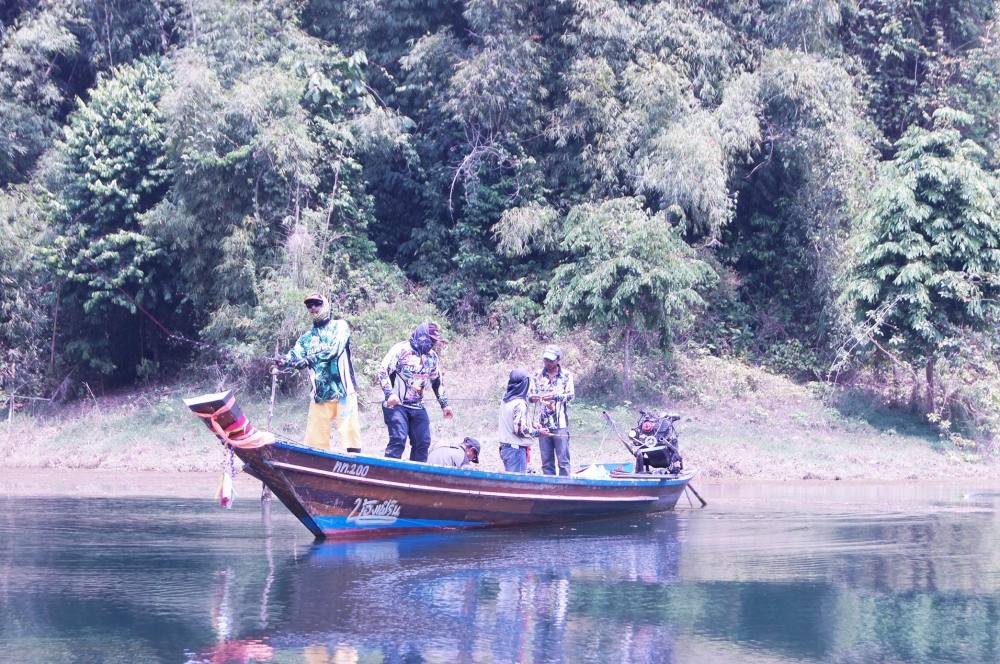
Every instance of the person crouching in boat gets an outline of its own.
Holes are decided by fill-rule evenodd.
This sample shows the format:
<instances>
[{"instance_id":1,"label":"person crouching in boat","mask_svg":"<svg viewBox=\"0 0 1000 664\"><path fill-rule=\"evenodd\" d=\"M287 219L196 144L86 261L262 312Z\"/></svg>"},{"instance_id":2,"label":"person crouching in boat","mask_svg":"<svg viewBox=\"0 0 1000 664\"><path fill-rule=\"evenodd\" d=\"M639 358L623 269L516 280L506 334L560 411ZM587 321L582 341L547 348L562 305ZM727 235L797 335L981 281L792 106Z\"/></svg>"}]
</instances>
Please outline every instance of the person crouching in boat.
<instances>
[{"instance_id":1,"label":"person crouching in boat","mask_svg":"<svg viewBox=\"0 0 1000 664\"><path fill-rule=\"evenodd\" d=\"M469 463L479 463L479 454L481 446L478 440L467 436L459 445L447 445L435 447L429 454L427 462L431 464L452 467L461 468Z\"/></svg>"},{"instance_id":2,"label":"person crouching in boat","mask_svg":"<svg viewBox=\"0 0 1000 664\"><path fill-rule=\"evenodd\" d=\"M305 298L304 303L313 321L311 329L301 336L290 351L275 360L281 366L289 366L300 369L308 367L313 382L304 443L311 447L329 450L332 421L336 418L340 442L350 450L360 450L360 433L355 375L351 359L350 344L351 331L346 321L332 318L330 305L321 293L312 293Z\"/></svg>"},{"instance_id":3,"label":"person crouching in boat","mask_svg":"<svg viewBox=\"0 0 1000 664\"><path fill-rule=\"evenodd\" d=\"M454 415L444 391L439 357L435 349L446 343L439 326L430 320L417 326L407 341L399 342L390 349L380 364L378 378L385 397L382 407L384 421L388 429L389 439L384 456L391 458L401 458L408 438L411 446L409 459L413 461L426 462L431 442L430 418L423 404L423 397L428 387L434 392L445 419L451 419Z\"/></svg>"},{"instance_id":4,"label":"person crouching in boat","mask_svg":"<svg viewBox=\"0 0 1000 664\"><path fill-rule=\"evenodd\" d=\"M520 473L526 472L528 461L528 451L533 444L535 438L549 433L548 429L532 427L528 419L527 398L532 379L527 373L516 369L510 372L506 391L499 411L500 455L506 471Z\"/></svg>"}]
</instances>

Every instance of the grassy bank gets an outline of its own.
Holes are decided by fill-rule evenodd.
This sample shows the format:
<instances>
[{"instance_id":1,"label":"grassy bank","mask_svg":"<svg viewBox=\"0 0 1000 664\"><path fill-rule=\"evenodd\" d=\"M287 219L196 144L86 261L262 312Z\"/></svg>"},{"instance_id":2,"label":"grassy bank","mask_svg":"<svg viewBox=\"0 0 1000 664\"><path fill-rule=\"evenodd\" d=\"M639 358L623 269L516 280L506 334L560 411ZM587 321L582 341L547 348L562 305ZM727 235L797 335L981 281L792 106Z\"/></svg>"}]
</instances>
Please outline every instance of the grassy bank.
<instances>
[{"instance_id":1,"label":"grassy bank","mask_svg":"<svg viewBox=\"0 0 1000 664\"><path fill-rule=\"evenodd\" d=\"M623 449L604 424L601 412L606 409L623 429L634 422L638 408L666 409L684 416L678 425L686 461L708 479L946 479L951 477L994 478L1000 469L995 457L954 449L917 420L875 410L868 404L842 399L839 408L829 406L817 387L798 385L760 369L713 357L678 358L667 394L626 403L605 396L595 350L584 340L567 340L567 366L578 373L578 399L573 408L573 464L626 458ZM223 455L213 436L185 408L180 398L229 386L216 383L194 381L79 402L45 414L18 414L3 424L0 454L6 468L70 468L134 471L207 471L221 467ZM468 435L484 441L483 469L501 469L495 443L497 402L510 367L533 367L539 345L529 338L482 336L454 341L443 356L448 388L457 417L445 422L435 404L430 407L434 442L455 442ZM270 429L292 439L300 438L305 425L306 397L293 386L278 396ZM387 439L378 404L380 390L369 385L362 394L362 439L366 453L381 453ZM245 411L258 426L266 425L269 391L241 389L238 394ZM537 454L531 464L538 468Z\"/></svg>"}]
</instances>

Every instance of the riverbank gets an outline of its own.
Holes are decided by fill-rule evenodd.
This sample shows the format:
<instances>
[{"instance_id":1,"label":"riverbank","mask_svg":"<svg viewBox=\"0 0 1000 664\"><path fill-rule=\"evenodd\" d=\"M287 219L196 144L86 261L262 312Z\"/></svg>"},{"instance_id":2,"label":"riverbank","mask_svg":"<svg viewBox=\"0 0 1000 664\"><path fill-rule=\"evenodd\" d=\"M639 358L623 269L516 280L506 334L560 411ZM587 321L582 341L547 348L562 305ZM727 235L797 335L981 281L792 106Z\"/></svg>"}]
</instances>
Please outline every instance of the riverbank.
<instances>
[{"instance_id":1,"label":"riverbank","mask_svg":"<svg viewBox=\"0 0 1000 664\"><path fill-rule=\"evenodd\" d=\"M570 367L581 377L577 389L580 398L573 404L572 464L625 459L625 451L607 426L601 413L607 409L622 430L633 424L640 408L667 410L683 415L677 426L687 466L697 468L702 481L750 479L761 480L938 480L1000 477L996 454L956 448L919 420L880 411L859 400L840 399L835 407L821 385L799 385L755 367L710 357L678 360L671 388L661 397L637 403L603 403L593 398L602 392L593 379L594 367L570 360ZM133 393L89 399L45 414L18 414L0 426L0 464L6 478L24 476L23 469L73 470L81 477L92 471L113 487L116 474L151 471L200 483L195 495L211 494L224 458L221 447L204 425L187 411L180 398L220 389L219 385L189 384L156 387ZM459 442L466 435L483 441L482 470L501 470L495 439L497 394L510 366L531 366L533 359L522 350L509 351L503 362L463 363L457 360L484 356L470 341L468 349L459 342L448 348L453 370L446 376L456 418L446 422L435 404L429 406L434 444ZM300 438L305 424L306 398L293 387L276 402L270 429L291 440ZM365 454L381 454L387 441L376 388L367 388L361 395L362 446ZM258 426L268 423L268 392L237 390L244 410ZM486 356L502 356L500 349L486 349ZM532 467L539 468L538 454L532 455Z\"/></svg>"},{"instance_id":2,"label":"riverbank","mask_svg":"<svg viewBox=\"0 0 1000 664\"><path fill-rule=\"evenodd\" d=\"M56 496L60 497L105 498L158 497L214 500L221 472L128 471L93 469L86 470L31 468L19 469L17 473L5 472L0 477L0 496L29 497ZM238 500L242 501L260 498L261 482L240 471L236 476L234 484Z\"/></svg>"}]
</instances>

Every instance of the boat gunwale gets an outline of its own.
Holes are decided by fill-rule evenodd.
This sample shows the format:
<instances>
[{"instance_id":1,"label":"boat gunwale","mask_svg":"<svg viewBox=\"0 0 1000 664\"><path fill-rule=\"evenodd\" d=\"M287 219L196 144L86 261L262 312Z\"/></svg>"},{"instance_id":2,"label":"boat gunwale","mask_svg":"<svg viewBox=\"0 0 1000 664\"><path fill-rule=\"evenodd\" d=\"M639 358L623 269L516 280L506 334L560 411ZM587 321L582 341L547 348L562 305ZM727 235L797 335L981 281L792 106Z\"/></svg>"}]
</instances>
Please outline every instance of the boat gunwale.
<instances>
[{"instance_id":1,"label":"boat gunwale","mask_svg":"<svg viewBox=\"0 0 1000 664\"><path fill-rule=\"evenodd\" d=\"M375 485L414 491L478 496L494 498L540 500L544 501L595 502L607 503L614 502L653 502L660 499L657 494L642 494L634 496L608 496L604 495L592 496L567 495L555 493L514 493L486 489L464 488L411 483L356 476L282 462L270 461L271 465L289 471L340 479L350 482ZM657 487L671 485L656 485Z\"/></svg>"},{"instance_id":2,"label":"boat gunwale","mask_svg":"<svg viewBox=\"0 0 1000 664\"><path fill-rule=\"evenodd\" d=\"M328 451L313 448L277 439L270 447L338 461L407 471L423 475L437 475L460 478L466 478L477 481L486 480L527 484L540 484L560 486L627 487L647 488L686 485L698 474L693 470L674 476L653 476L646 478L592 478L556 476L487 471L475 469L453 468L407 460ZM350 473L332 473L337 477L348 479L358 478Z\"/></svg>"}]
</instances>

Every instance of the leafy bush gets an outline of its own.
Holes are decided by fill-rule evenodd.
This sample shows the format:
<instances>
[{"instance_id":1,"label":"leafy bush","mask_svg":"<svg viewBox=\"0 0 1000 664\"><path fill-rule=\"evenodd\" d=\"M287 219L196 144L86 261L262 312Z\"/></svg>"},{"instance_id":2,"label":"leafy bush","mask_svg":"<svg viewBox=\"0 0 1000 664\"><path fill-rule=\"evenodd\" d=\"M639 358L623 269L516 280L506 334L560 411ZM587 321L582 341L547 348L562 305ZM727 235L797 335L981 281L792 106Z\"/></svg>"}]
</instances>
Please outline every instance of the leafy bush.
<instances>
[{"instance_id":1,"label":"leafy bush","mask_svg":"<svg viewBox=\"0 0 1000 664\"><path fill-rule=\"evenodd\" d=\"M762 364L773 371L787 375L798 380L806 380L821 377L826 373L825 368L821 363L816 352L797 339L777 341L766 349L761 360Z\"/></svg>"},{"instance_id":2,"label":"leafy bush","mask_svg":"<svg viewBox=\"0 0 1000 664\"><path fill-rule=\"evenodd\" d=\"M409 294L392 302L386 302L364 309L349 319L352 327L352 352L356 371L371 383L375 383L379 363L392 345L408 338L416 326L427 320L434 320L442 327L446 338L449 334L448 322L433 305Z\"/></svg>"}]
</instances>

